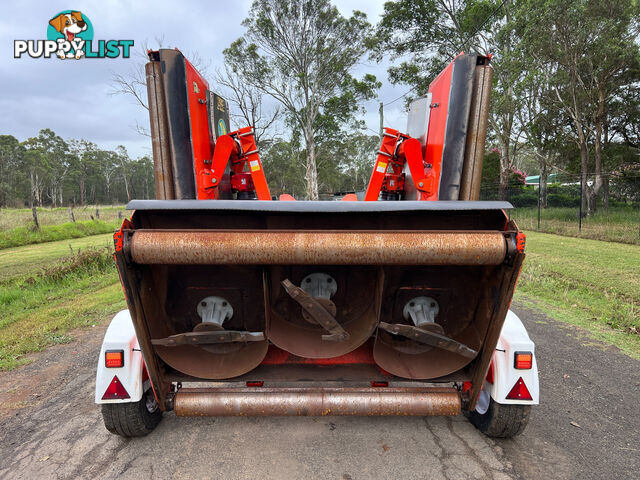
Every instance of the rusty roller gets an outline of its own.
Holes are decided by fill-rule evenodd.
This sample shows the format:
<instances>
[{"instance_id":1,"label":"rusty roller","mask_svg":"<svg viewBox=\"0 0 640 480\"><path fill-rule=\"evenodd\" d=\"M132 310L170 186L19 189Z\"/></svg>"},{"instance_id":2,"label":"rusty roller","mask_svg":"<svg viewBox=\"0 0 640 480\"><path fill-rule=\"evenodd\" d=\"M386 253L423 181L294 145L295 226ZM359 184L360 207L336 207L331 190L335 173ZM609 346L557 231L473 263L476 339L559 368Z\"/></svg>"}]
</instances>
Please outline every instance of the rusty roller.
<instances>
[{"instance_id":1,"label":"rusty roller","mask_svg":"<svg viewBox=\"0 0 640 480\"><path fill-rule=\"evenodd\" d=\"M374 231L186 231L143 230L135 232L128 244L132 260L140 264L212 264L247 265L500 265L505 259L507 249L505 237L499 232Z\"/></svg>"},{"instance_id":2,"label":"rusty roller","mask_svg":"<svg viewBox=\"0 0 640 480\"><path fill-rule=\"evenodd\" d=\"M458 415L461 411L460 393L454 388L433 387L429 388L266 388L210 389L180 389L174 397L174 409L177 416L400 416Z\"/></svg>"}]
</instances>

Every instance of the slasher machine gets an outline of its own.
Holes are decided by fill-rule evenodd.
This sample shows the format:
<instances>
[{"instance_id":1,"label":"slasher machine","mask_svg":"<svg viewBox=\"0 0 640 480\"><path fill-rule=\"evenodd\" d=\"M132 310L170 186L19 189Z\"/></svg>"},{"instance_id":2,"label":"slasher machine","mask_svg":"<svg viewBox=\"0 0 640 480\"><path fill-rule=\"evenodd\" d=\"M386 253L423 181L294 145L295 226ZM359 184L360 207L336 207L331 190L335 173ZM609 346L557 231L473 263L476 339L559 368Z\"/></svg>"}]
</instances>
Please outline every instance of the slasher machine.
<instances>
[{"instance_id":1,"label":"slasher machine","mask_svg":"<svg viewBox=\"0 0 640 480\"><path fill-rule=\"evenodd\" d=\"M115 258L129 309L115 316L106 334L98 364L96 395L108 429L125 437L147 434L166 411L180 415L455 415L466 412L477 427L491 435L510 436L523 430L531 405L538 403L538 382L533 343L509 306L524 257L524 236L508 215L510 203L478 201L492 80L490 57L461 53L431 84L428 95L411 103L406 131L386 128L363 202L350 195L338 202L295 201L290 195L272 200L251 126L230 132L228 103L210 90L207 82L178 50L151 51L146 68L157 200L134 200L126 207L134 212L115 235Z\"/></svg>"}]
</instances>

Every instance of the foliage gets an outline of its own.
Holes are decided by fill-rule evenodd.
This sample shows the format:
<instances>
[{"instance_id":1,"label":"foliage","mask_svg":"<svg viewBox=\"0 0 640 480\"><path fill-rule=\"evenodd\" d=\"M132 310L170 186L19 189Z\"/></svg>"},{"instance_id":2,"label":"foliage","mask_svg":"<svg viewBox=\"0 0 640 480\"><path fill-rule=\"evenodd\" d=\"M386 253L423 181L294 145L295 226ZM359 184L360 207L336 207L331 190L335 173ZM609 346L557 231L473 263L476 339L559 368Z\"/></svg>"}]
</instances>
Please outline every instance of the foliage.
<instances>
[{"instance_id":1,"label":"foliage","mask_svg":"<svg viewBox=\"0 0 640 480\"><path fill-rule=\"evenodd\" d=\"M364 191L369 180L375 159L375 155L380 142L379 136L355 134L347 137L325 140L317 148L317 164L319 192L324 195L330 195L337 192L349 192ZM261 153L268 182L272 195L279 195L283 193L288 193L299 199L306 195L306 187L304 179L304 160L305 152L295 138L288 142L280 140Z\"/></svg>"},{"instance_id":2,"label":"foliage","mask_svg":"<svg viewBox=\"0 0 640 480\"><path fill-rule=\"evenodd\" d=\"M540 226L538 230L538 211L537 206L515 208L510 214L520 228L528 232L537 231L571 237L575 237L619 243L640 245L640 217L637 206L629 205L611 205L608 211L598 211L593 215L582 219L581 231L579 230L578 209L579 202L577 196L568 196L571 200L572 207L549 207L540 211ZM562 199L561 204L567 196L558 194Z\"/></svg>"},{"instance_id":3,"label":"foliage","mask_svg":"<svg viewBox=\"0 0 640 480\"><path fill-rule=\"evenodd\" d=\"M42 206L85 205L89 203L123 203L132 198L152 198L154 194L153 163L149 157L131 159L124 147L120 146L113 151L103 150L91 142L73 139L66 141L49 129L42 129L38 135L21 142L11 135L0 135L0 207Z\"/></svg>"},{"instance_id":4,"label":"foliage","mask_svg":"<svg viewBox=\"0 0 640 480\"><path fill-rule=\"evenodd\" d=\"M348 74L366 51L365 38L369 30L365 15L356 11L350 18L344 18L328 0L254 0L247 17L242 24L248 29L244 36L234 42L224 51L225 61L235 73L259 90L281 103L286 113L289 126L298 129L304 144L304 167L307 199L318 199L318 176L317 153L318 143L327 138L335 138L343 125L358 125L359 102L372 97L379 84L373 76L367 75L360 81Z\"/></svg>"},{"instance_id":5,"label":"foliage","mask_svg":"<svg viewBox=\"0 0 640 480\"><path fill-rule=\"evenodd\" d=\"M637 41L640 25L640 3L634 0L609 1L604 0L512 0L499 1L479 0L400 0L387 3L373 43L377 59L387 55L398 62L389 69L391 82L411 85L410 95L423 95L429 83L445 64L461 51L491 54L495 72L487 146L500 148L498 198L508 198L510 169L519 164L537 165L543 178L543 205L546 205L545 177L556 170L582 173L589 213L596 212L596 197L602 197L603 206L609 205L609 178L628 184L628 195L633 195L634 177L621 172L635 172L640 139L640 55Z\"/></svg>"}]
</instances>

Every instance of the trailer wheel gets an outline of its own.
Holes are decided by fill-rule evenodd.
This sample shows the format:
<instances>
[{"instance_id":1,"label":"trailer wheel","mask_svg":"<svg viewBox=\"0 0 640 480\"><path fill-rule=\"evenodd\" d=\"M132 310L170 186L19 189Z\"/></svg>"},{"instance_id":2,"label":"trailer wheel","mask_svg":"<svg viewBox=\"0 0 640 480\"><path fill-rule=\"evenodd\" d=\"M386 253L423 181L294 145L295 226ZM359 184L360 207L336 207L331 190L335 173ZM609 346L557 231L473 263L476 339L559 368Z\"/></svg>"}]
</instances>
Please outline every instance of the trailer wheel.
<instances>
[{"instance_id":1,"label":"trailer wheel","mask_svg":"<svg viewBox=\"0 0 640 480\"><path fill-rule=\"evenodd\" d=\"M102 413L103 419L106 429L112 433L125 437L137 437L144 436L153 431L162 419L162 411L159 409L152 390L149 388L143 395L142 399L137 402L124 403L102 404Z\"/></svg>"},{"instance_id":2,"label":"trailer wheel","mask_svg":"<svg viewBox=\"0 0 640 480\"><path fill-rule=\"evenodd\" d=\"M529 420L531 409L531 405L502 404L495 402L491 397L487 391L483 389L480 395L476 409L466 413L471 423L482 432L488 436L502 438L510 438L518 435L522 433L527 425Z\"/></svg>"}]
</instances>

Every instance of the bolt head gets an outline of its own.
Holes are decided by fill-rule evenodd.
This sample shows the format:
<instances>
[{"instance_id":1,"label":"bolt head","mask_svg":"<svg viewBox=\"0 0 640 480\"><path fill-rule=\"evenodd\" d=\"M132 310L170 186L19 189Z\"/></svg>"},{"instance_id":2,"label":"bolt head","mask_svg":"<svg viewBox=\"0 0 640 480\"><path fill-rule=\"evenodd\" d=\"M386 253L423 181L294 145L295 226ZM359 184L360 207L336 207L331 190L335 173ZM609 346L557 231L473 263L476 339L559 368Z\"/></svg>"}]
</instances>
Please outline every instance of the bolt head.
<instances>
[{"instance_id":1,"label":"bolt head","mask_svg":"<svg viewBox=\"0 0 640 480\"><path fill-rule=\"evenodd\" d=\"M423 182L419 182L419 187L423 187L424 185L424 183Z\"/></svg>"},{"instance_id":2,"label":"bolt head","mask_svg":"<svg viewBox=\"0 0 640 480\"><path fill-rule=\"evenodd\" d=\"M217 183L217 179L216 178L212 178L212 181L211 179L212 184L216 184Z\"/></svg>"}]
</instances>

